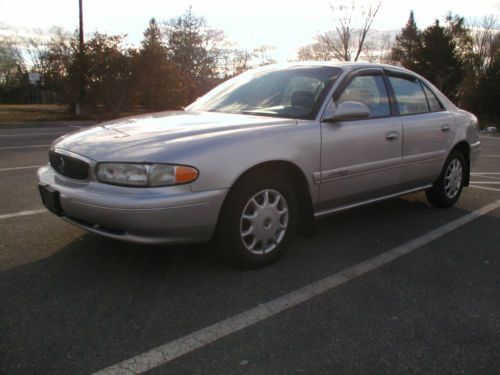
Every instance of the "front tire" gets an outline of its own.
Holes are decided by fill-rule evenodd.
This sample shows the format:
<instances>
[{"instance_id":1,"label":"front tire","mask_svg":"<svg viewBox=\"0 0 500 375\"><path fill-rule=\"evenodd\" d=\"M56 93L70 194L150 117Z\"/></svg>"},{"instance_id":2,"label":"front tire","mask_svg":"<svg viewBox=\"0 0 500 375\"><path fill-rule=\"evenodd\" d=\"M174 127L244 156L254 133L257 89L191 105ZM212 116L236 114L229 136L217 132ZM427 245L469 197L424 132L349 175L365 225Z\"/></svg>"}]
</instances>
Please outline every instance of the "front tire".
<instances>
[{"instance_id":1,"label":"front tire","mask_svg":"<svg viewBox=\"0 0 500 375\"><path fill-rule=\"evenodd\" d=\"M279 174L260 173L250 175L240 181L230 192L223 207L215 236L215 243L217 252L227 263L242 268L256 268L265 266L274 262L284 253L288 246L296 227L297 217L297 203L294 191L288 182Z\"/></svg>"},{"instance_id":2,"label":"front tire","mask_svg":"<svg viewBox=\"0 0 500 375\"><path fill-rule=\"evenodd\" d=\"M433 206L441 208L447 208L453 206L460 197L465 179L465 159L462 153L457 150L453 150L447 160L440 175L434 184L433 187L426 191L426 195L428 200Z\"/></svg>"}]
</instances>

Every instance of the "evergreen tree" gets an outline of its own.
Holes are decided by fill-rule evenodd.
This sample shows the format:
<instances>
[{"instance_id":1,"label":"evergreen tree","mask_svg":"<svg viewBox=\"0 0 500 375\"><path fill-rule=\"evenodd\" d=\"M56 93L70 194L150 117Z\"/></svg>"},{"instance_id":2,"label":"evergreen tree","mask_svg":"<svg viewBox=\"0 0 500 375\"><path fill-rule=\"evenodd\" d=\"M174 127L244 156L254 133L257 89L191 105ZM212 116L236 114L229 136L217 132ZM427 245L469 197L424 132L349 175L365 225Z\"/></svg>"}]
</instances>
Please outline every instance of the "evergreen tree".
<instances>
[{"instance_id":1,"label":"evergreen tree","mask_svg":"<svg viewBox=\"0 0 500 375\"><path fill-rule=\"evenodd\" d=\"M93 107L101 107L109 113L117 114L131 105L132 101L129 94L131 79L131 69L129 52L124 46L125 35L113 35L109 36L96 31L85 43L84 63L86 78L86 105ZM77 59L73 59L68 70L68 79L72 82L73 92L73 98L75 98L79 89L79 69L80 65Z\"/></svg>"},{"instance_id":2,"label":"evergreen tree","mask_svg":"<svg viewBox=\"0 0 500 375\"><path fill-rule=\"evenodd\" d=\"M477 69L476 64L477 58L473 50L474 42L471 31L466 25L464 17L463 17L449 13L445 18L446 25L446 29L456 46L456 54L462 65L462 70L463 74L461 82L458 86L456 96L457 100L457 104L461 107L470 109L470 97L475 95L475 92L477 88L479 70Z\"/></svg>"},{"instance_id":3,"label":"evergreen tree","mask_svg":"<svg viewBox=\"0 0 500 375\"><path fill-rule=\"evenodd\" d=\"M187 92L190 85L190 80L169 60L169 56L167 48L164 43L162 31L154 18L149 21L149 26L144 33L144 38L141 43L142 47L138 53L134 54L133 59L133 69L134 83L136 98L138 103L147 108L159 110L179 108L188 103Z\"/></svg>"},{"instance_id":4,"label":"evergreen tree","mask_svg":"<svg viewBox=\"0 0 500 375\"><path fill-rule=\"evenodd\" d=\"M227 51L223 48L226 42L224 33L218 30L208 28L205 19L195 15L190 7L183 15L167 23L166 34L166 43L168 50L170 59L176 66L180 70L190 77L193 82L196 82L196 87L191 94L193 99L207 91L218 82L221 71L219 65Z\"/></svg>"},{"instance_id":5,"label":"evergreen tree","mask_svg":"<svg viewBox=\"0 0 500 375\"><path fill-rule=\"evenodd\" d=\"M391 60L411 70L417 70L419 52L421 48L421 33L418 29L415 19L413 9L410 13L409 18L404 28L402 28L400 33L396 36L395 45L392 49L391 54Z\"/></svg>"},{"instance_id":6,"label":"evergreen tree","mask_svg":"<svg viewBox=\"0 0 500 375\"><path fill-rule=\"evenodd\" d=\"M497 128L500 132L500 126L498 122L500 118L500 53L499 51L486 70L485 74L479 80L473 101L472 109L485 120L497 125Z\"/></svg>"},{"instance_id":7,"label":"evergreen tree","mask_svg":"<svg viewBox=\"0 0 500 375\"><path fill-rule=\"evenodd\" d=\"M163 38L161 30L157 23L155 18L151 18L149 22L149 26L143 34L144 38L141 44L143 49L164 50L165 48L163 41Z\"/></svg>"},{"instance_id":8,"label":"evergreen tree","mask_svg":"<svg viewBox=\"0 0 500 375\"><path fill-rule=\"evenodd\" d=\"M463 64L460 58L454 41L452 36L445 28L440 25L437 19L434 25L428 27L422 34L422 44L417 57L418 64L415 70L420 73L428 79L434 84L446 95L452 100L456 99L458 87L463 78Z\"/></svg>"}]
</instances>

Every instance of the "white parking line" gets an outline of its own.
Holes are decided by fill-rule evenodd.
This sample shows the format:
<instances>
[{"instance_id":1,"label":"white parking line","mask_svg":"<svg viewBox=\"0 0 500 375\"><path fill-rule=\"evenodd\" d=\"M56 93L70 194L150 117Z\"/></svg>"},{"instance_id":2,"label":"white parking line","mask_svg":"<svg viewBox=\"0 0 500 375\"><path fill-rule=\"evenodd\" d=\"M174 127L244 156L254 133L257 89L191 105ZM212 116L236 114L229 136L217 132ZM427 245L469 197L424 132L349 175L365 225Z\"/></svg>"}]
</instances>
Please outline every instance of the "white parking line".
<instances>
[{"instance_id":1,"label":"white parking line","mask_svg":"<svg viewBox=\"0 0 500 375\"><path fill-rule=\"evenodd\" d=\"M480 158L500 158L500 155L481 155Z\"/></svg>"},{"instance_id":2,"label":"white parking line","mask_svg":"<svg viewBox=\"0 0 500 375\"><path fill-rule=\"evenodd\" d=\"M280 297L224 320L143 353L97 372L96 375L135 374L142 373L165 364L185 354L192 352L220 339L253 325L309 300L349 281L365 274L410 253L423 246L468 223L500 207L500 199L494 202L451 222L429 232L415 239L356 265Z\"/></svg>"},{"instance_id":3,"label":"white parking line","mask_svg":"<svg viewBox=\"0 0 500 375\"><path fill-rule=\"evenodd\" d=\"M38 210L34 210L22 211L14 213L0 215L0 220L5 219L13 218L16 217L25 216L43 213L45 212L49 212L45 209L42 209Z\"/></svg>"},{"instance_id":4,"label":"white parking line","mask_svg":"<svg viewBox=\"0 0 500 375\"><path fill-rule=\"evenodd\" d=\"M500 175L500 172L472 172L474 173L469 173L472 175Z\"/></svg>"},{"instance_id":5,"label":"white parking line","mask_svg":"<svg viewBox=\"0 0 500 375\"><path fill-rule=\"evenodd\" d=\"M500 180L500 176L484 175L475 175L475 177L484 178L496 180Z\"/></svg>"},{"instance_id":6,"label":"white parking line","mask_svg":"<svg viewBox=\"0 0 500 375\"><path fill-rule=\"evenodd\" d=\"M484 186L481 186L469 185L469 187L479 189L485 190L494 191L500 192L500 189L493 188Z\"/></svg>"},{"instance_id":7,"label":"white parking line","mask_svg":"<svg viewBox=\"0 0 500 375\"><path fill-rule=\"evenodd\" d=\"M500 182L486 181L470 181L470 184L491 184L495 185L499 184L500 186Z\"/></svg>"},{"instance_id":8,"label":"white parking line","mask_svg":"<svg viewBox=\"0 0 500 375\"><path fill-rule=\"evenodd\" d=\"M49 147L50 145L51 144L46 144L44 145L33 145L23 146L5 147L0 147L0 150L8 150L15 149L32 148L38 148Z\"/></svg>"},{"instance_id":9,"label":"white parking line","mask_svg":"<svg viewBox=\"0 0 500 375\"><path fill-rule=\"evenodd\" d=\"M500 137L484 136L480 136L482 142L483 141L500 141Z\"/></svg>"},{"instance_id":10,"label":"white parking line","mask_svg":"<svg viewBox=\"0 0 500 375\"><path fill-rule=\"evenodd\" d=\"M19 170L28 169L32 169L41 167L43 165L33 165L31 166L14 167L6 168L0 168L0 172L9 171Z\"/></svg>"}]
</instances>

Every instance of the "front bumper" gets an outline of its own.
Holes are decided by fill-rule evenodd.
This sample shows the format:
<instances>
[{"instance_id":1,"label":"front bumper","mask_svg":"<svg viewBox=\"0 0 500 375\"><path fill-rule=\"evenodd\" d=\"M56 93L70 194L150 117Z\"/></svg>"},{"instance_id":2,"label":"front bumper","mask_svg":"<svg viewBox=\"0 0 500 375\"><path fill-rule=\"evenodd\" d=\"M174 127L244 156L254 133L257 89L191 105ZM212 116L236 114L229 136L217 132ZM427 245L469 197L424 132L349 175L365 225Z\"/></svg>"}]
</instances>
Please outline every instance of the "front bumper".
<instances>
[{"instance_id":1,"label":"front bumper","mask_svg":"<svg viewBox=\"0 0 500 375\"><path fill-rule=\"evenodd\" d=\"M154 188L134 188L114 186L91 181L77 181L66 178L58 174L48 165L38 169L38 183L43 186L49 186L59 193L59 203L62 209L62 217L73 224L86 230L116 239L148 244L173 244L203 242L209 241L215 228L223 201L228 189L222 189L199 192L191 192L189 185Z\"/></svg>"}]
</instances>

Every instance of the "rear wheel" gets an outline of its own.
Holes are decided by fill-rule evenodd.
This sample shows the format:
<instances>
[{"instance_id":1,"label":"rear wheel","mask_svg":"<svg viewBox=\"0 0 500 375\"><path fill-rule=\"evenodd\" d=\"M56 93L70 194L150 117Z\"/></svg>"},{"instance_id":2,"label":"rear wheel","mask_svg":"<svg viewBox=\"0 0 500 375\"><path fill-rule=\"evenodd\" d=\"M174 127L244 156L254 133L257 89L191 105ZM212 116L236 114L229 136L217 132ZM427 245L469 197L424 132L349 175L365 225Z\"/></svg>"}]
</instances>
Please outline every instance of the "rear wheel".
<instances>
[{"instance_id":1,"label":"rear wheel","mask_svg":"<svg viewBox=\"0 0 500 375\"><path fill-rule=\"evenodd\" d=\"M453 206L460 197L465 179L465 159L462 153L457 150L453 150L447 160L439 177L434 184L433 187L426 191L426 195L429 202L436 207L445 208Z\"/></svg>"},{"instance_id":2,"label":"rear wheel","mask_svg":"<svg viewBox=\"0 0 500 375\"><path fill-rule=\"evenodd\" d=\"M280 175L272 175L268 172L249 176L237 184L230 193L224 205L216 232L215 241L219 255L230 264L245 268L256 268L270 264L279 258L287 248L296 226L297 206L295 195L293 190L287 181Z\"/></svg>"}]
</instances>

